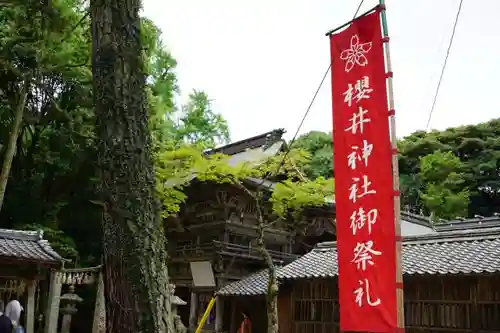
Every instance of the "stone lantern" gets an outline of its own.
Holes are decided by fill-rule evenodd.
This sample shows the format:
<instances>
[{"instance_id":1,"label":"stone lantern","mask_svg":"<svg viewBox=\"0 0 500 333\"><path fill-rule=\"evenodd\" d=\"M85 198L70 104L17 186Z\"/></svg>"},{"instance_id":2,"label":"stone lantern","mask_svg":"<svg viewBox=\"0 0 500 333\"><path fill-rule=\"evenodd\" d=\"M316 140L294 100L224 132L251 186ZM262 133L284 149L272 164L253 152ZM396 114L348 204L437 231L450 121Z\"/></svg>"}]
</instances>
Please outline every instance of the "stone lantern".
<instances>
[{"instance_id":1,"label":"stone lantern","mask_svg":"<svg viewBox=\"0 0 500 333\"><path fill-rule=\"evenodd\" d=\"M60 310L63 315L61 327L61 333L70 333L72 315L74 315L77 311L76 305L84 300L82 298L75 294L75 289L74 285L71 285L67 293L61 296L60 299L61 306Z\"/></svg>"},{"instance_id":2,"label":"stone lantern","mask_svg":"<svg viewBox=\"0 0 500 333\"><path fill-rule=\"evenodd\" d=\"M175 295L175 285L171 284L169 286L170 298L171 306L171 310L173 315L177 315L177 310L178 306L186 305L187 303L179 297Z\"/></svg>"},{"instance_id":3,"label":"stone lantern","mask_svg":"<svg viewBox=\"0 0 500 333\"><path fill-rule=\"evenodd\" d=\"M186 305L187 303L179 297L175 295L174 296L175 290L175 285L171 284L168 287L170 298L171 308L172 318L174 322L174 325L176 333L185 333L187 332L187 328L185 326L182 322L177 310L178 306Z\"/></svg>"}]
</instances>

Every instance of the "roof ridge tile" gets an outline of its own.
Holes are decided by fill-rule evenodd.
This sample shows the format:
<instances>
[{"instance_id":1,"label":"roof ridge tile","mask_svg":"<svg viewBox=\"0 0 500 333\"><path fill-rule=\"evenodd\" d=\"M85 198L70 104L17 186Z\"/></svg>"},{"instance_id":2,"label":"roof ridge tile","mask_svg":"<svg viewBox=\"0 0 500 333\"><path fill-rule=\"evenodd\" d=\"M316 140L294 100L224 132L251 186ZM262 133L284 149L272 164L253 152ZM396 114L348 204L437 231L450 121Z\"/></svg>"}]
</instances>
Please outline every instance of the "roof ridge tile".
<instances>
[{"instance_id":1,"label":"roof ridge tile","mask_svg":"<svg viewBox=\"0 0 500 333\"><path fill-rule=\"evenodd\" d=\"M68 260L65 259L56 252L51 246L48 240L43 238L43 232L40 230L36 231L22 230L0 229L0 256L11 257L22 260L29 260L54 263L60 264Z\"/></svg>"}]
</instances>

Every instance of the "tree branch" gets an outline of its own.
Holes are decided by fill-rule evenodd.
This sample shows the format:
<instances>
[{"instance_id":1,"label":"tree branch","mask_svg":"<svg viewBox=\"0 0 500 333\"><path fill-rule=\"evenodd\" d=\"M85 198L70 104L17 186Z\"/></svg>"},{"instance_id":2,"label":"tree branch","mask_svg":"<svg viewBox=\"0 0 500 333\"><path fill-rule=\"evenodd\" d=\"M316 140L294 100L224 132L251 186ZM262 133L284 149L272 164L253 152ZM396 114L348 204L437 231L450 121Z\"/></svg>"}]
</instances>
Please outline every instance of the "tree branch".
<instances>
[{"instance_id":1,"label":"tree branch","mask_svg":"<svg viewBox=\"0 0 500 333\"><path fill-rule=\"evenodd\" d=\"M8 141L6 152L4 158L0 175L0 211L3 204L4 198L12 163L16 149L17 141L22 124L24 112L25 107L27 98L30 78L26 78L23 83L21 90L19 94L19 99L15 108L15 115Z\"/></svg>"}]
</instances>

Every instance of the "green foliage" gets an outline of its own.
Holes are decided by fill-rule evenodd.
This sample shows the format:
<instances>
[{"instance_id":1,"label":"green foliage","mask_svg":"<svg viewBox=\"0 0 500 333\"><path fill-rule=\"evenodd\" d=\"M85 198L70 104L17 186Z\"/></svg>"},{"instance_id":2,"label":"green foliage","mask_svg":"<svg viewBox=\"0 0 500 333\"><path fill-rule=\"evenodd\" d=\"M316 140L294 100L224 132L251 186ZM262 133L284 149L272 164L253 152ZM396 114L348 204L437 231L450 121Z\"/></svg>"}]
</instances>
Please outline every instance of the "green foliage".
<instances>
[{"instance_id":1,"label":"green foliage","mask_svg":"<svg viewBox=\"0 0 500 333\"><path fill-rule=\"evenodd\" d=\"M418 131L398 141L401 197L403 208L418 213L428 214L433 211L437 218L454 217L462 215L470 217L475 215L490 216L500 211L500 119L494 119L489 122L427 133L422 131ZM294 146L305 150L310 154L310 162L300 166L312 180L318 176L329 178L333 159L331 134L313 131L300 137ZM435 152L450 153L444 156L433 155ZM427 158L422 166L421 159L428 155L434 156ZM449 159L453 155L458 159ZM464 210L464 202L468 204ZM443 210L435 208L443 206ZM427 168L421 171L421 167ZM424 200L420 194L424 195Z\"/></svg>"},{"instance_id":2,"label":"green foliage","mask_svg":"<svg viewBox=\"0 0 500 333\"><path fill-rule=\"evenodd\" d=\"M466 216L470 194L468 189L464 188L465 182L465 174L463 173L464 165L453 153L436 151L421 158L420 163L420 178L425 185L424 190L421 191L420 196L427 209L438 218L449 219L453 219L459 216Z\"/></svg>"},{"instance_id":3,"label":"green foliage","mask_svg":"<svg viewBox=\"0 0 500 333\"><path fill-rule=\"evenodd\" d=\"M93 101L90 62L91 51L89 26L83 0L51 0L51 7L37 1L25 1L0 8L0 159L3 155L13 116L13 110L19 95L19 82L31 75L31 87L3 209L0 213L0 226L4 228L42 228L62 253L71 258L78 257L82 265L95 264L100 256L100 229L101 209L90 202L97 200L95 189L95 143ZM158 183L157 188L163 203L165 215L176 214L181 203L185 201L184 187L196 173L198 180L242 184L247 176L261 177L274 175L284 154L272 157L258 165L229 165L224 155L203 155L202 150L229 141L228 125L214 110L209 97L203 92L193 90L185 106L175 104L175 98L179 91L176 75L176 60L161 41L161 32L151 21L143 19L141 30L145 47L150 123L156 155ZM417 132L399 141L400 158L399 163L403 205L414 211L434 212L439 217L477 214L489 217L500 209L500 118L485 123L429 133ZM331 183L333 158L331 133L312 132L299 137L281 169L281 174L273 180L280 180L268 202L276 215L284 219L292 218L306 206L322 205L325 197L330 197L334 187ZM469 202L467 212L462 211L464 200ZM449 154L424 157L437 152Z\"/></svg>"},{"instance_id":4,"label":"green foliage","mask_svg":"<svg viewBox=\"0 0 500 333\"><path fill-rule=\"evenodd\" d=\"M95 192L96 153L91 71L90 66L91 43L90 28L87 10L88 2L76 0L52 0L49 5L30 0L0 7L0 160L3 158L13 116L13 110L19 94L19 83L28 76L32 77L30 92L6 193L4 205L0 213L0 228L42 228L62 253L72 258L78 257L80 265L91 265L99 263L101 247L100 223L102 208L92 203L99 200ZM203 132L202 142L210 131L222 138L227 137L227 127L218 126L226 122L210 108L189 115L189 133L177 119L179 107L175 104L175 96L179 92L175 70L177 62L161 41L161 32L150 20L144 19L141 26L147 75L150 122L155 151L159 153L182 145L186 135L196 136L197 131ZM196 116L203 118L197 121ZM179 134L182 126L183 134Z\"/></svg>"},{"instance_id":5,"label":"green foliage","mask_svg":"<svg viewBox=\"0 0 500 333\"><path fill-rule=\"evenodd\" d=\"M42 228L64 255L74 258L76 254L71 234L66 233L71 222L76 223L85 218L80 215L64 221L60 218L78 204L74 194L77 188L83 201L92 188L86 168L87 158L93 151L93 119L91 89L91 73L88 67L90 51L86 21L77 2L68 0L55 0L47 7L33 1L20 2L0 9L0 60L2 64L0 74L0 147L5 145L13 116L12 111L19 97L19 82L29 80L30 88L21 128L15 157L10 175L5 203L0 216L2 227L28 228L36 226ZM2 159L5 152L2 148L0 155Z\"/></svg>"},{"instance_id":6,"label":"green foliage","mask_svg":"<svg viewBox=\"0 0 500 333\"><path fill-rule=\"evenodd\" d=\"M161 31L149 19L144 19L142 23L142 35L145 48L146 68L148 76L148 81L147 91L149 103L149 124L153 140L154 149L156 152L173 146L176 140L175 135L176 125L173 119L176 108L174 100L175 94L179 92L175 70L177 62L163 44L161 40Z\"/></svg>"},{"instance_id":7,"label":"green foliage","mask_svg":"<svg viewBox=\"0 0 500 333\"><path fill-rule=\"evenodd\" d=\"M464 166L462 162L451 152L446 152L436 151L436 152L426 155L420 159L420 176L423 181L427 183L445 183L449 177L453 178L461 172ZM457 187L464 183L462 179L459 183L453 185Z\"/></svg>"},{"instance_id":8,"label":"green foliage","mask_svg":"<svg viewBox=\"0 0 500 333\"><path fill-rule=\"evenodd\" d=\"M206 149L213 148L218 145L228 143L230 138L228 125L224 118L219 114L214 113L211 105L211 101L206 93L194 90L189 96L189 101L182 109L182 113L180 117L180 123L177 128L177 141L182 141L186 143L201 146Z\"/></svg>"},{"instance_id":9,"label":"green foliage","mask_svg":"<svg viewBox=\"0 0 500 333\"><path fill-rule=\"evenodd\" d=\"M430 133L416 132L400 141L398 145L400 156L399 161L403 204L412 210L418 212L422 210L428 213L437 205L436 201L428 198L424 201L419 199L418 192L427 192L433 198L441 196L447 199L451 206L456 207L456 212L447 211L442 213L448 216L455 216L463 215L471 217L475 215L490 216L499 211L500 199L500 119L494 119L488 122L448 129L444 131L434 131ZM428 168L421 175L421 158L436 152L449 152L448 158L442 158L438 155L428 160L429 164ZM458 176L452 174L448 179L449 170L456 167L457 160L450 160L451 155L455 156L460 162ZM437 183L437 179L441 179L447 190L443 192L443 185L436 188L427 186L429 181L433 181ZM465 212L460 207L467 196L468 207Z\"/></svg>"},{"instance_id":10,"label":"green foliage","mask_svg":"<svg viewBox=\"0 0 500 333\"><path fill-rule=\"evenodd\" d=\"M298 148L298 149L295 148L287 152L282 152L267 158L254 166L258 172L260 177L265 178L276 176L276 173L279 169L279 174L277 178L285 177L289 179L298 180L305 180L306 169L309 165L311 160L309 152L303 149Z\"/></svg>"},{"instance_id":11,"label":"green foliage","mask_svg":"<svg viewBox=\"0 0 500 333\"><path fill-rule=\"evenodd\" d=\"M164 152L158 155L157 170L157 189L163 205L164 217L177 214L186 197L182 190L195 178L202 182L208 182L232 184L248 191L252 190L246 186L244 181L249 177L264 177L269 171L276 172L278 164L281 160L280 155L267 159L257 166L246 163L235 165L228 163L229 156L221 154L204 154L201 149L191 146L184 146L176 150ZM297 173L290 172L289 179L277 184L269 200L273 212L277 217L285 220L290 216L298 218L304 208L324 205L327 198L331 198L334 190L333 181L320 178L312 181L302 178L297 180ZM292 150L288 155L297 162L306 155L301 150ZM288 158L283 165L292 167L295 163ZM263 199L255 196L257 200Z\"/></svg>"},{"instance_id":12,"label":"green foliage","mask_svg":"<svg viewBox=\"0 0 500 333\"><path fill-rule=\"evenodd\" d=\"M304 169L307 176L311 179L315 179L319 177L329 178L333 177L333 151L332 134L318 131L312 131L299 137L295 142L293 147L307 151L310 155L310 161Z\"/></svg>"},{"instance_id":13,"label":"green foliage","mask_svg":"<svg viewBox=\"0 0 500 333\"><path fill-rule=\"evenodd\" d=\"M305 208L324 206L329 200L333 199L334 191L334 183L333 179L326 180L320 177L313 181L309 181L293 182L289 180L277 184L273 192L271 199L273 210L280 218L285 219L291 214L296 221Z\"/></svg>"},{"instance_id":14,"label":"green foliage","mask_svg":"<svg viewBox=\"0 0 500 333\"><path fill-rule=\"evenodd\" d=\"M76 249L76 245L72 238L68 237L63 231L46 226L37 224L31 224L24 227L27 230L42 231L44 239L48 240L55 251L57 252L66 259L74 260L78 260L78 252Z\"/></svg>"},{"instance_id":15,"label":"green foliage","mask_svg":"<svg viewBox=\"0 0 500 333\"><path fill-rule=\"evenodd\" d=\"M233 166L228 163L228 156L220 154L205 155L201 149L195 146L184 145L177 149L162 152L157 155L156 167L157 181L157 189L159 197L163 205L163 217L177 214L180 209L180 205L185 201L186 197L183 191L186 186L195 178L201 181L212 181L220 183L236 183L240 184L244 178L255 174L254 170L243 165Z\"/></svg>"}]
</instances>

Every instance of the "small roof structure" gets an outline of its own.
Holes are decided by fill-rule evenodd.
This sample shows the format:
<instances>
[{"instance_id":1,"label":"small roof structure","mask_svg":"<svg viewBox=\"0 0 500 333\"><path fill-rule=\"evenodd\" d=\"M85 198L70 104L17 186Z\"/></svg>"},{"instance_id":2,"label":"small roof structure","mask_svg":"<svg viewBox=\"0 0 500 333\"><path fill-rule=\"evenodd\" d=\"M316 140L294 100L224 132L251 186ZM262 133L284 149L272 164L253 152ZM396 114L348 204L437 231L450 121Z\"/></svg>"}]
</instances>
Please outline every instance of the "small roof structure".
<instances>
[{"instance_id":1,"label":"small roof structure","mask_svg":"<svg viewBox=\"0 0 500 333\"><path fill-rule=\"evenodd\" d=\"M431 234L404 237L403 244L403 273L408 276L415 275L452 275L463 274L496 273L500 272L500 218L494 227L478 229L465 229L439 232ZM313 250L291 263L277 270L278 281L319 278L332 278L338 275L337 253L336 242L319 243ZM265 270L225 286L218 291L217 295L226 296L259 295L265 294L267 289L268 277Z\"/></svg>"},{"instance_id":2,"label":"small roof structure","mask_svg":"<svg viewBox=\"0 0 500 333\"><path fill-rule=\"evenodd\" d=\"M15 260L19 260L38 263L42 263L54 266L62 265L63 262L68 261L54 251L47 240L43 239L43 231L28 231L4 229L0 229L0 261L6 259Z\"/></svg>"}]
</instances>

